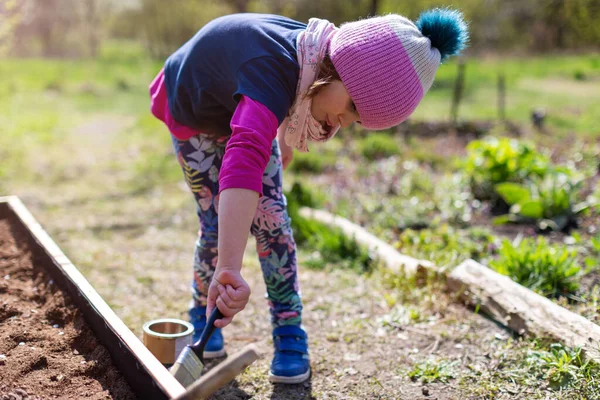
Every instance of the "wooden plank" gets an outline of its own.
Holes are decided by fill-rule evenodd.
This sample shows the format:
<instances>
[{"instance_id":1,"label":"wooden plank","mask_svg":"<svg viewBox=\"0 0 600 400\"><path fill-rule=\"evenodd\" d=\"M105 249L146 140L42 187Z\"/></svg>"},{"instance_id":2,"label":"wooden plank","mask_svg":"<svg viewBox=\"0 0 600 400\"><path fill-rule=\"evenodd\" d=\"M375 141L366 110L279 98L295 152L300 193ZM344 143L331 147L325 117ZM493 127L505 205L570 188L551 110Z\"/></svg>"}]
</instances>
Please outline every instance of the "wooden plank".
<instances>
[{"instance_id":1,"label":"wooden plank","mask_svg":"<svg viewBox=\"0 0 600 400\"><path fill-rule=\"evenodd\" d=\"M450 290L460 295L461 299L472 306L479 306L480 310L492 318L521 335L530 334L539 337L545 337L550 338L570 347L581 347L586 357L600 363L600 327L587 319L560 306L545 297L539 295L515 282L508 277L500 274L472 260L467 260L454 269L447 277L447 284Z\"/></svg>"},{"instance_id":2,"label":"wooden plank","mask_svg":"<svg viewBox=\"0 0 600 400\"><path fill-rule=\"evenodd\" d=\"M237 375L241 373L259 357L259 351L255 344L250 344L217 365L188 387L187 392L174 400L196 400L205 399L234 379Z\"/></svg>"},{"instance_id":3,"label":"wooden plank","mask_svg":"<svg viewBox=\"0 0 600 400\"><path fill-rule=\"evenodd\" d=\"M371 251L393 271L397 273L403 272L408 276L426 277L429 271L437 275L438 271L434 264L429 261L416 259L402 254L395 249L390 245L376 237L365 229L342 217L335 215L323 210L312 209L307 207L300 208L300 215L307 218L311 218L331 226L339 227L344 233L350 237L354 237L357 242L366 247Z\"/></svg>"},{"instance_id":4,"label":"wooden plank","mask_svg":"<svg viewBox=\"0 0 600 400\"><path fill-rule=\"evenodd\" d=\"M58 285L69 293L73 300L82 311L86 320L90 325L98 338L110 353L114 362L139 398L146 399L166 399L173 398L185 393L185 389L154 356L122 321L95 290L87 280L71 262L35 219L18 197L14 196L0 197L0 206L6 206L30 232L33 243L39 247L41 258L47 259L44 265Z\"/></svg>"}]
</instances>

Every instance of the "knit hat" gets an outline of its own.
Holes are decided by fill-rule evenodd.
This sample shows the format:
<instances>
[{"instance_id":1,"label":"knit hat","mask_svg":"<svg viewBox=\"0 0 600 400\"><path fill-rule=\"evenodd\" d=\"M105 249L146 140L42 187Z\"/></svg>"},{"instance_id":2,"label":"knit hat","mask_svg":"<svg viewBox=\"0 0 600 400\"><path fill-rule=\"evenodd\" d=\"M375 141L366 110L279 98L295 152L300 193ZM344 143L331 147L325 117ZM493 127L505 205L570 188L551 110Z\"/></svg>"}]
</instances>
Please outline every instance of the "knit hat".
<instances>
[{"instance_id":1,"label":"knit hat","mask_svg":"<svg viewBox=\"0 0 600 400\"><path fill-rule=\"evenodd\" d=\"M434 9L421 14L416 24L404 17L394 14L366 19L341 25L340 29L331 41L329 50L330 58L355 105L360 116L361 124L368 129L386 129L399 124L410 116L431 86L438 67L443 60L450 56L458 54L465 46L468 39L467 27L460 12L447 9Z\"/></svg>"}]
</instances>

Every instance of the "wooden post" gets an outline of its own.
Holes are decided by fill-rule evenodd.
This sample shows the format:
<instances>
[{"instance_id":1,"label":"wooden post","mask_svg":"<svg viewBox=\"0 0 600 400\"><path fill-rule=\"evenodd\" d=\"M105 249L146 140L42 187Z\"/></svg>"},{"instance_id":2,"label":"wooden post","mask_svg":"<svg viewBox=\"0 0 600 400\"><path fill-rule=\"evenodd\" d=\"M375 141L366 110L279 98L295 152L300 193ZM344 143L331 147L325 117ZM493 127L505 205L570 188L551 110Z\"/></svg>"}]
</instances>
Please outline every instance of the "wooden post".
<instances>
[{"instance_id":1,"label":"wooden post","mask_svg":"<svg viewBox=\"0 0 600 400\"><path fill-rule=\"evenodd\" d=\"M377 15L378 5L378 0L371 0L371 4L369 16L375 16Z\"/></svg>"},{"instance_id":2,"label":"wooden post","mask_svg":"<svg viewBox=\"0 0 600 400\"><path fill-rule=\"evenodd\" d=\"M498 117L501 122L505 122L506 117L505 112L505 104L506 98L505 91L506 87L505 86L505 76L501 71L498 76Z\"/></svg>"},{"instance_id":3,"label":"wooden post","mask_svg":"<svg viewBox=\"0 0 600 400\"><path fill-rule=\"evenodd\" d=\"M458 66L457 77L455 83L454 91L452 100L451 111L451 119L454 127L458 126L457 125L458 119L458 111L464 88L465 72L465 67L466 65L463 59L460 59Z\"/></svg>"}]
</instances>

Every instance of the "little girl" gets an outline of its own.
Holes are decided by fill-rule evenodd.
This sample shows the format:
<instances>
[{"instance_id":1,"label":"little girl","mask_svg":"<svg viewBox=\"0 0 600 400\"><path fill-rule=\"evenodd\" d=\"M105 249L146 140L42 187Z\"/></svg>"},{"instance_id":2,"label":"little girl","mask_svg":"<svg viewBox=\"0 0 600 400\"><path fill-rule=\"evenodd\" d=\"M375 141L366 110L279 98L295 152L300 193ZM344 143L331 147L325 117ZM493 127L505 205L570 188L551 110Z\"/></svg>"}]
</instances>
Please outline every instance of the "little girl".
<instances>
[{"instance_id":1,"label":"little girl","mask_svg":"<svg viewBox=\"0 0 600 400\"><path fill-rule=\"evenodd\" d=\"M265 280L273 330L274 354L269 375L272 382L300 383L310 376L307 336L302 326L302 304L298 282L296 249L282 189L282 171L293 158L293 149L308 152L308 141L326 141L339 130L357 122L367 129L386 129L401 123L413 112L431 85L440 62L464 49L468 34L461 12L435 8L422 14L416 23L394 14L345 23L338 28L326 20L312 18L307 25L281 16L252 14L228 15L212 21L169 57L150 87L152 113L168 126L180 165L195 199L200 228L195 250L192 295L189 317L195 328L194 342L199 337L213 308L217 306L225 317L215 322L217 328L206 348L205 358L225 355L223 337L221 331L248 302L251 290L241 274L243 255L249 232L255 236L259 258Z\"/></svg>"}]
</instances>

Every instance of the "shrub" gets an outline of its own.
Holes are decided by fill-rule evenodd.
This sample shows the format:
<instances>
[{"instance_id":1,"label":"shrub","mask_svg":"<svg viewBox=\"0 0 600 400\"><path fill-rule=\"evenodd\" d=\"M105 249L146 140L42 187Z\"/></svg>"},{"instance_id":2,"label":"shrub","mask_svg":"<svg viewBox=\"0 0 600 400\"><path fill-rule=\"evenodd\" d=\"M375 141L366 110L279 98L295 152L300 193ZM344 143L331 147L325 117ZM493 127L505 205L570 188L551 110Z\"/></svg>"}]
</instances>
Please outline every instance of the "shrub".
<instances>
[{"instance_id":1,"label":"shrub","mask_svg":"<svg viewBox=\"0 0 600 400\"><path fill-rule=\"evenodd\" d=\"M523 183L528 178L545 176L550 167L550 160L545 156L539 153L532 144L511 139L490 137L484 140L473 141L467 146L468 154L464 167L465 173L468 177L473 195L480 200L498 200L499 196L495 191L495 185L506 182Z\"/></svg>"},{"instance_id":2,"label":"shrub","mask_svg":"<svg viewBox=\"0 0 600 400\"><path fill-rule=\"evenodd\" d=\"M382 158L384 158L399 154L400 150L399 146L393 137L388 134L382 133L369 133L359 144L359 151L365 158L371 161Z\"/></svg>"},{"instance_id":3,"label":"shrub","mask_svg":"<svg viewBox=\"0 0 600 400\"><path fill-rule=\"evenodd\" d=\"M579 196L583 182L582 177L576 177L564 172L554 172L549 174L542 179L538 178L526 184L504 183L496 185L495 189L510 207L509 214L495 219L495 223L516 222L535 222L541 230L549 230L562 231L577 226L577 215L591 206L588 201L578 202Z\"/></svg>"},{"instance_id":4,"label":"shrub","mask_svg":"<svg viewBox=\"0 0 600 400\"><path fill-rule=\"evenodd\" d=\"M573 75L574 79L578 81L585 81L587 77L585 73L586 72L584 72L580 70L576 70Z\"/></svg>"},{"instance_id":5,"label":"shrub","mask_svg":"<svg viewBox=\"0 0 600 400\"><path fill-rule=\"evenodd\" d=\"M515 281L547 297L557 297L562 296L571 297L579 288L578 278L581 274L581 269L576 260L576 252L552 246L541 236L535 240L526 238L517 245L513 245L509 240L504 240L499 252L499 258L490 262L491 266L500 273L508 276Z\"/></svg>"},{"instance_id":6,"label":"shrub","mask_svg":"<svg viewBox=\"0 0 600 400\"><path fill-rule=\"evenodd\" d=\"M328 155L313 151L308 153L296 152L294 153L294 157L289 167L291 171L313 173L321 173L329 165L335 165L335 159Z\"/></svg>"}]
</instances>

